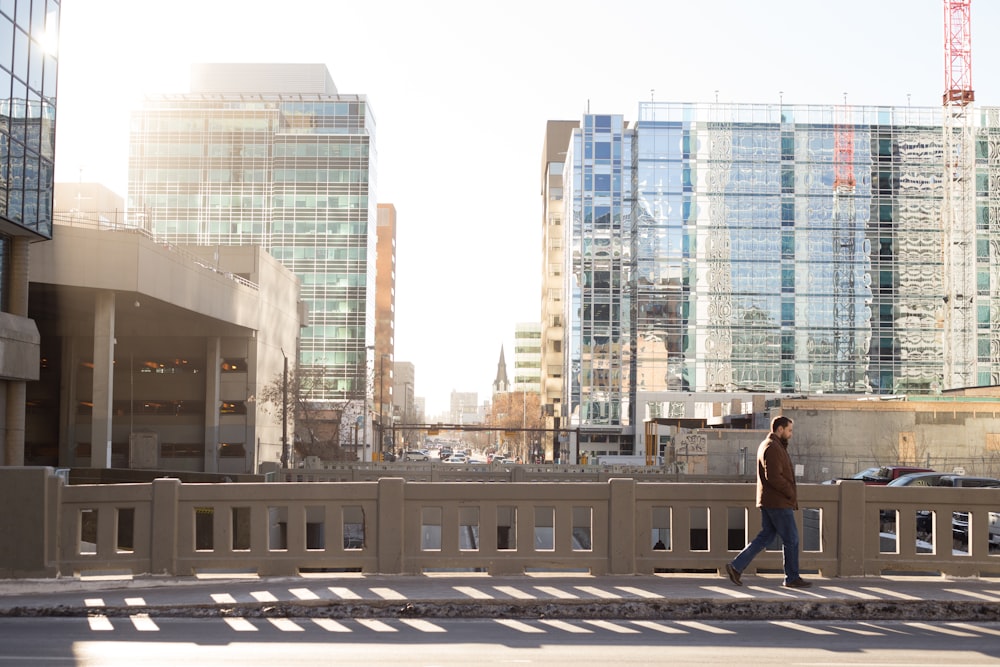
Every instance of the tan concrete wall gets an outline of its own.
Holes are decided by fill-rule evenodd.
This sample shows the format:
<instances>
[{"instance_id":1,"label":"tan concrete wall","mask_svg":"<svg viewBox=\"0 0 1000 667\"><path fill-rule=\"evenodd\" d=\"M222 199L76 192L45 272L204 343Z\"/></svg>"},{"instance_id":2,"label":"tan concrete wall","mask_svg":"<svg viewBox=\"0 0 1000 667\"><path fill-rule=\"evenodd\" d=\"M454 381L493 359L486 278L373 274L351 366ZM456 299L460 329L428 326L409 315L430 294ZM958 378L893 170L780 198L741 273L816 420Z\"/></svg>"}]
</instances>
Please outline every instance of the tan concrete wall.
<instances>
[{"instance_id":1,"label":"tan concrete wall","mask_svg":"<svg viewBox=\"0 0 1000 667\"><path fill-rule=\"evenodd\" d=\"M390 477L362 483L306 483L188 484L166 478L143 484L65 486L48 468L0 468L0 501L21 509L2 517L5 541L0 548L0 575L7 577L65 576L92 571L123 571L187 576L209 569L291 576L305 570L408 574L436 571L477 571L508 574L530 571L586 571L596 574L645 574L671 570L719 571L759 528L753 484L646 483L620 477L601 483L569 481L547 484L513 482L508 484L410 482ZM1000 489L870 487L856 481L835 485L801 485L802 570L832 577L880 574L887 571L933 571L956 576L996 575L1000 570L1000 552L989 553L989 514L1000 512ZM970 511L972 529L967 554L953 552L951 520L955 511ZM928 554L918 550L916 511L931 510L936 543ZM751 566L757 570L781 571L781 550L762 553ZM892 534L884 532L886 515L900 516ZM666 550L653 550L655 537L666 538Z\"/></svg>"}]
</instances>

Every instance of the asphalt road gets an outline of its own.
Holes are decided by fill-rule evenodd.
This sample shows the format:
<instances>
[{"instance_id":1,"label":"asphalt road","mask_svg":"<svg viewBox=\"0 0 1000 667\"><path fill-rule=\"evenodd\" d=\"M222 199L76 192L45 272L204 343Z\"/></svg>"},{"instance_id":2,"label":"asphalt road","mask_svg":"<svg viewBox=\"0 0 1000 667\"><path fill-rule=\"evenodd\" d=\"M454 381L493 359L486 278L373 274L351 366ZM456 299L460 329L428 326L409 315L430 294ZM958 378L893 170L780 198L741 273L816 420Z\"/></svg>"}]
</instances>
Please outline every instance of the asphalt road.
<instances>
[{"instance_id":1,"label":"asphalt road","mask_svg":"<svg viewBox=\"0 0 1000 667\"><path fill-rule=\"evenodd\" d=\"M590 665L718 665L722 664L815 665L961 665L1000 664L1000 623L857 621L665 621L522 619L427 619L219 618L195 619L137 616L109 618L98 615L86 618L0 618L0 667L31 665L73 666L194 665L288 666L325 664L377 666L540 665L551 667Z\"/></svg>"}]
</instances>

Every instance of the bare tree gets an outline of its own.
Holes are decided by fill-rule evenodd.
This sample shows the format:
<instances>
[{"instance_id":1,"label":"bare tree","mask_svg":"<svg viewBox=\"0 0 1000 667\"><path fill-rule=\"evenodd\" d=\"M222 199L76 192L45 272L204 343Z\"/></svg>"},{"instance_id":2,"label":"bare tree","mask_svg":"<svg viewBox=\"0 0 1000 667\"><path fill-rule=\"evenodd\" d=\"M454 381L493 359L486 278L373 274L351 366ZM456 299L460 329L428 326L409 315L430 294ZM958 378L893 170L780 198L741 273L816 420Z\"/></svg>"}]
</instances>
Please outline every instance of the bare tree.
<instances>
[{"instance_id":1,"label":"bare tree","mask_svg":"<svg viewBox=\"0 0 1000 667\"><path fill-rule=\"evenodd\" d=\"M544 415L542 414L540 394L534 392L510 392L495 395L488 416L488 423L506 432L519 434L508 441L513 450L512 453L528 461L535 446L541 442L540 432L527 429L541 429L545 427Z\"/></svg>"}]
</instances>

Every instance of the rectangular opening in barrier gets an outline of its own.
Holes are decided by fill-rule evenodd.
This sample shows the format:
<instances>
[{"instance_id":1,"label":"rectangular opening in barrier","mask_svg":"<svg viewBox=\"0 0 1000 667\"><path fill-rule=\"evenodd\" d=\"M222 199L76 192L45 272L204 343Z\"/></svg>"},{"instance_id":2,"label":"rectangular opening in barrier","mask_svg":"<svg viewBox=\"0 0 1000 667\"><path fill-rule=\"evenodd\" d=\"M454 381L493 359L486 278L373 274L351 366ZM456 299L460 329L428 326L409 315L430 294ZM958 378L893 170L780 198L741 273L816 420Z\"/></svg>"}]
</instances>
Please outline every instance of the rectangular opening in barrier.
<instances>
[{"instance_id":1,"label":"rectangular opening in barrier","mask_svg":"<svg viewBox=\"0 0 1000 667\"><path fill-rule=\"evenodd\" d=\"M536 507L534 514L534 545L536 551L554 551L554 532L555 528L554 523L555 508L551 507Z\"/></svg>"},{"instance_id":2,"label":"rectangular opening in barrier","mask_svg":"<svg viewBox=\"0 0 1000 667\"><path fill-rule=\"evenodd\" d=\"M441 536L442 508L438 507L423 507L421 510L421 551L441 551Z\"/></svg>"},{"instance_id":3,"label":"rectangular opening in barrier","mask_svg":"<svg viewBox=\"0 0 1000 667\"><path fill-rule=\"evenodd\" d=\"M916 550L918 554L932 554L937 553L936 546L936 541L937 532L935 528L936 522L936 514L935 510L921 509L915 511L914 516L916 540ZM949 539L946 544L950 545L951 541Z\"/></svg>"},{"instance_id":4,"label":"rectangular opening in barrier","mask_svg":"<svg viewBox=\"0 0 1000 667\"><path fill-rule=\"evenodd\" d=\"M479 549L479 507L461 507L459 510L459 533L458 537L459 549L463 551L475 551Z\"/></svg>"},{"instance_id":5,"label":"rectangular opening in barrier","mask_svg":"<svg viewBox=\"0 0 1000 667\"><path fill-rule=\"evenodd\" d=\"M517 508L513 506L497 506L497 550L516 551L517 547Z\"/></svg>"},{"instance_id":6,"label":"rectangular opening in barrier","mask_svg":"<svg viewBox=\"0 0 1000 667\"><path fill-rule=\"evenodd\" d=\"M690 551L708 551L710 547L709 540L709 531L708 529L710 512L708 507L689 507L690 527Z\"/></svg>"},{"instance_id":7,"label":"rectangular opening in barrier","mask_svg":"<svg viewBox=\"0 0 1000 667\"><path fill-rule=\"evenodd\" d=\"M250 535L251 525L250 521L251 513L249 507L231 507L232 539L231 549L234 551L250 551Z\"/></svg>"},{"instance_id":8,"label":"rectangular opening in barrier","mask_svg":"<svg viewBox=\"0 0 1000 667\"><path fill-rule=\"evenodd\" d=\"M738 506L736 507L727 507L727 549L730 551L740 551L744 548L748 541L747 528L747 511L745 506Z\"/></svg>"},{"instance_id":9,"label":"rectangular opening in barrier","mask_svg":"<svg viewBox=\"0 0 1000 667\"><path fill-rule=\"evenodd\" d=\"M345 506L342 510L343 542L343 548L346 550L360 550L364 548L365 544L365 520L363 507L359 506Z\"/></svg>"},{"instance_id":10,"label":"rectangular opening in barrier","mask_svg":"<svg viewBox=\"0 0 1000 667\"><path fill-rule=\"evenodd\" d=\"M823 513L822 508L809 508L807 507L802 509L802 534L800 540L803 552L820 552L822 549L822 521Z\"/></svg>"},{"instance_id":11,"label":"rectangular opening in barrier","mask_svg":"<svg viewBox=\"0 0 1000 667\"><path fill-rule=\"evenodd\" d=\"M572 507L572 513L573 522L572 533L572 547L574 551L592 551L592 507Z\"/></svg>"},{"instance_id":12,"label":"rectangular opening in barrier","mask_svg":"<svg viewBox=\"0 0 1000 667\"><path fill-rule=\"evenodd\" d=\"M98 510L90 508L84 508L79 510L78 521L78 548L77 550L79 555L95 555L97 552L97 542Z\"/></svg>"},{"instance_id":13,"label":"rectangular opening in barrier","mask_svg":"<svg viewBox=\"0 0 1000 667\"><path fill-rule=\"evenodd\" d=\"M211 507L194 507L195 551L214 551L214 509Z\"/></svg>"},{"instance_id":14,"label":"rectangular opening in barrier","mask_svg":"<svg viewBox=\"0 0 1000 667\"><path fill-rule=\"evenodd\" d=\"M651 548L655 551L672 551L672 546L670 532L672 507L653 507L651 513L652 526L651 529Z\"/></svg>"},{"instance_id":15,"label":"rectangular opening in barrier","mask_svg":"<svg viewBox=\"0 0 1000 667\"><path fill-rule=\"evenodd\" d=\"M287 507L283 506L268 506L268 551L283 551L287 550Z\"/></svg>"},{"instance_id":16,"label":"rectangular opening in barrier","mask_svg":"<svg viewBox=\"0 0 1000 667\"><path fill-rule=\"evenodd\" d=\"M116 508L116 551L119 553L134 553L134 520L135 512L134 508Z\"/></svg>"},{"instance_id":17,"label":"rectangular opening in barrier","mask_svg":"<svg viewBox=\"0 0 1000 667\"><path fill-rule=\"evenodd\" d=\"M325 511L323 506L308 506L305 508L306 518L306 550L325 550Z\"/></svg>"},{"instance_id":18,"label":"rectangular opening in barrier","mask_svg":"<svg viewBox=\"0 0 1000 667\"><path fill-rule=\"evenodd\" d=\"M897 534L898 512L894 509L883 508L879 510L879 549L880 553L884 553L899 554L899 546L896 538Z\"/></svg>"},{"instance_id":19,"label":"rectangular opening in barrier","mask_svg":"<svg viewBox=\"0 0 1000 667\"><path fill-rule=\"evenodd\" d=\"M982 510L953 511L951 521L953 552L959 555L972 555L971 543L972 539L981 540L982 536L974 533L975 524L973 520ZM986 528L986 547L988 555L992 557L1000 557L1000 513L988 510Z\"/></svg>"}]
</instances>

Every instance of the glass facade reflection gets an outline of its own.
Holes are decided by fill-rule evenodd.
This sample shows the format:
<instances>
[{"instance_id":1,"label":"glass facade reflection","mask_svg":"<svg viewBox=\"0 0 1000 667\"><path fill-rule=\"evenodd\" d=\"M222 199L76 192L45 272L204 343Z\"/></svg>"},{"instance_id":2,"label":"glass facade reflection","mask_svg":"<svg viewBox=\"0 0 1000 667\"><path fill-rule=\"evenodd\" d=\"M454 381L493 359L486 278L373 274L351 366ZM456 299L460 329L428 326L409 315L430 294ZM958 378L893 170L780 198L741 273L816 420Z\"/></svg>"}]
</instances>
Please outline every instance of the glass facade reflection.
<instances>
[{"instance_id":1,"label":"glass facade reflection","mask_svg":"<svg viewBox=\"0 0 1000 667\"><path fill-rule=\"evenodd\" d=\"M261 245L301 279L301 297L309 309L309 326L301 332L300 366L304 374L316 370L330 385L317 387L309 398L321 400L348 399L365 390L356 368L364 367L366 331L374 331L375 248L376 232L374 117L365 96L336 94L196 94L154 98L133 116L127 210L132 221L171 243Z\"/></svg>"},{"instance_id":2,"label":"glass facade reflection","mask_svg":"<svg viewBox=\"0 0 1000 667\"><path fill-rule=\"evenodd\" d=\"M640 103L638 121L627 131L618 116L587 116L572 143L572 171L567 178L572 208L569 371L574 383L570 397L580 424L638 424L651 417L672 416L670 392L934 393L945 389L943 335L946 303L941 214L945 172L941 108L914 108L644 103ZM975 239L970 239L966 256L976 275L975 384L1000 385L1000 305L992 288L1000 277L1000 114L996 108L974 109L972 145L975 149ZM639 393L641 408L629 418L627 407Z\"/></svg>"}]
</instances>

